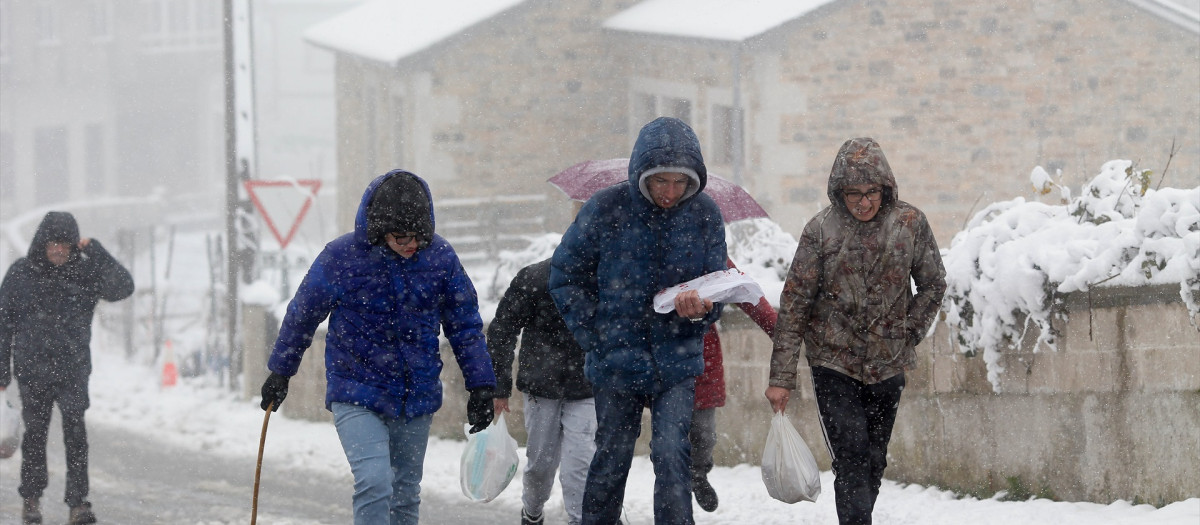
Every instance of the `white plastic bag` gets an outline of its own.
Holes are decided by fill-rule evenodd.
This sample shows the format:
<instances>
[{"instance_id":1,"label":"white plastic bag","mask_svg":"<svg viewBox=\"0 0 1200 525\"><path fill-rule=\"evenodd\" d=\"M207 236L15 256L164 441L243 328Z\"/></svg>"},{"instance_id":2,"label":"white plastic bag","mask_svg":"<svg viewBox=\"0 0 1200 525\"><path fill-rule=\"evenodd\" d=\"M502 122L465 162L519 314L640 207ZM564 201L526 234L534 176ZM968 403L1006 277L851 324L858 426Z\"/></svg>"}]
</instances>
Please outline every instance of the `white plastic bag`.
<instances>
[{"instance_id":1,"label":"white plastic bag","mask_svg":"<svg viewBox=\"0 0 1200 525\"><path fill-rule=\"evenodd\" d=\"M21 436L21 418L20 411L13 404L9 398L9 389L0 393L0 459L12 457L19 447Z\"/></svg>"},{"instance_id":2,"label":"white plastic bag","mask_svg":"<svg viewBox=\"0 0 1200 525\"><path fill-rule=\"evenodd\" d=\"M674 310L674 300L677 295L687 290L696 290L702 299L708 299L714 302L735 303L747 302L756 303L764 294L759 284L746 274L735 268L710 273L689 281L664 289L654 296L654 308L657 313L668 313Z\"/></svg>"},{"instance_id":3,"label":"white plastic bag","mask_svg":"<svg viewBox=\"0 0 1200 525\"><path fill-rule=\"evenodd\" d=\"M463 494L474 501L489 502L498 496L508 485L515 475L519 461L516 440L509 435L503 413L499 413L490 426L474 434L470 434L460 462L460 482Z\"/></svg>"},{"instance_id":4,"label":"white plastic bag","mask_svg":"<svg viewBox=\"0 0 1200 525\"><path fill-rule=\"evenodd\" d=\"M790 504L802 501L815 502L819 496L821 491L819 472L816 462L810 450L789 420L780 412L776 412L772 420L763 455L761 473L769 495L773 498Z\"/></svg>"}]
</instances>

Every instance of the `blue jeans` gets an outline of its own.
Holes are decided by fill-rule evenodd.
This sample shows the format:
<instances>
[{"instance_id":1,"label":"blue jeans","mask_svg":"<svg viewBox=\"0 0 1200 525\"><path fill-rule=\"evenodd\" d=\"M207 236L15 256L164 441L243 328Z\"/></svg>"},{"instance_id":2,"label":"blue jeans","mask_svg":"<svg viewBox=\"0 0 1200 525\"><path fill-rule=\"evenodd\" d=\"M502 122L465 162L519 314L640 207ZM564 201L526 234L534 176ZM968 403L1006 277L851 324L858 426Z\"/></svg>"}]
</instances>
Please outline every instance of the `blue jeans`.
<instances>
[{"instance_id":1,"label":"blue jeans","mask_svg":"<svg viewBox=\"0 0 1200 525\"><path fill-rule=\"evenodd\" d=\"M690 469L691 465L689 436L694 402L694 379L688 379L654 396L638 396L594 386L597 419L596 452L590 466L583 502L583 525L612 525L617 523L621 512L625 489L636 441L640 433L642 409L648 405L651 411L651 459L655 473L654 514L656 525L693 525Z\"/></svg>"},{"instance_id":2,"label":"blue jeans","mask_svg":"<svg viewBox=\"0 0 1200 525\"><path fill-rule=\"evenodd\" d=\"M419 516L420 486L432 415L420 416L406 422L404 418L389 418L361 406L335 402L331 406L337 431L355 480L353 501L355 525L417 525Z\"/></svg>"}]
</instances>

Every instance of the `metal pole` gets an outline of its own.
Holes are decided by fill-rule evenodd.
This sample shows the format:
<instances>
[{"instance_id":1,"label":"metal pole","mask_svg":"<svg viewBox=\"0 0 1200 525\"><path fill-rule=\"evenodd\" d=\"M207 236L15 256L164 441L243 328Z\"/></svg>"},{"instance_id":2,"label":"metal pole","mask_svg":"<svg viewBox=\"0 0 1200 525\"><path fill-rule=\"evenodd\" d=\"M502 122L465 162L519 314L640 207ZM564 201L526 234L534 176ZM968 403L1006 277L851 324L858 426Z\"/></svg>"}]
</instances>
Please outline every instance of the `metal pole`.
<instances>
[{"instance_id":1,"label":"metal pole","mask_svg":"<svg viewBox=\"0 0 1200 525\"><path fill-rule=\"evenodd\" d=\"M223 0L224 26L225 145L226 187L225 201L226 223L226 291L225 295L228 319L228 324L226 328L229 383L230 389L236 386L233 363L238 354L238 270L240 266L238 259L241 252L239 248L239 235L237 230L238 190L239 181L236 158L236 135L234 37L234 21L233 0Z\"/></svg>"}]
</instances>

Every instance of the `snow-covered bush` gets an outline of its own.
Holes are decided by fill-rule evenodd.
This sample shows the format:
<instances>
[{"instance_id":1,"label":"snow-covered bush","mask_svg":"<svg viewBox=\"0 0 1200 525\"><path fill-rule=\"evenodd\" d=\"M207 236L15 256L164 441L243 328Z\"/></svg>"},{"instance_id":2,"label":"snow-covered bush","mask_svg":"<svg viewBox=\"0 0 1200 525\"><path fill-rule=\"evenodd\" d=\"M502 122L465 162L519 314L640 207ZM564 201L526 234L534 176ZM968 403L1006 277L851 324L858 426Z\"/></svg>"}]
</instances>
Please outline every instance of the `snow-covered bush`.
<instances>
[{"instance_id":1,"label":"snow-covered bush","mask_svg":"<svg viewBox=\"0 0 1200 525\"><path fill-rule=\"evenodd\" d=\"M965 229L957 234L943 253L949 287L943 305L947 321L964 353L983 352L991 383L998 386L999 356L1006 349L1015 349L1031 326L1037 329L1036 352L1041 346L1056 349L1055 318L1064 315L1056 306L1058 295L1097 287L1136 286L1177 283L1193 324L1200 330L1200 208L1200 189L1150 188L1151 172L1134 168L1129 160L1115 160L1105 163L1097 176L1083 186L1078 197L1069 198L1069 191L1062 192L1066 204L1052 205L1018 199L994 203L975 215ZM1048 175L1039 166L1030 177L1036 189L1048 188Z\"/></svg>"}]
</instances>

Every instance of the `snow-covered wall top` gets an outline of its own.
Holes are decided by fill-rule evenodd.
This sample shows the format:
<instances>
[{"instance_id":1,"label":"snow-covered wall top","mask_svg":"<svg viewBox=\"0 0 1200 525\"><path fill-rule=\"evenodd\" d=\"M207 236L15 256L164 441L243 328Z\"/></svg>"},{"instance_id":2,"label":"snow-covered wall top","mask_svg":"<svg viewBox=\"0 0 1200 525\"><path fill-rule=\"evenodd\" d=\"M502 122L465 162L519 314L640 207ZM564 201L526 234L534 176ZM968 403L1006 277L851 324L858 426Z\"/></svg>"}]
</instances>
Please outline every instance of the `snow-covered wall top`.
<instances>
[{"instance_id":1,"label":"snow-covered wall top","mask_svg":"<svg viewBox=\"0 0 1200 525\"><path fill-rule=\"evenodd\" d=\"M999 352L1016 347L1029 327L1037 327L1038 345L1055 349L1055 331L1050 321L1056 312L1056 295L1101 287L1134 287L1148 285L1177 284L1193 324L1200 329L1200 189L1155 188L1154 173L1136 168L1130 160L1115 160L1105 163L1098 174L1074 197L1039 166L1030 176L1036 190L1044 194L1058 187L1062 203L1053 205L1019 199L994 203L978 213L943 253L949 287L942 306L964 352L982 352L988 367L990 382L997 384Z\"/></svg>"}]
</instances>

